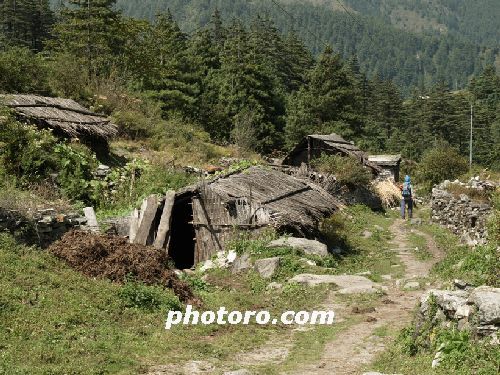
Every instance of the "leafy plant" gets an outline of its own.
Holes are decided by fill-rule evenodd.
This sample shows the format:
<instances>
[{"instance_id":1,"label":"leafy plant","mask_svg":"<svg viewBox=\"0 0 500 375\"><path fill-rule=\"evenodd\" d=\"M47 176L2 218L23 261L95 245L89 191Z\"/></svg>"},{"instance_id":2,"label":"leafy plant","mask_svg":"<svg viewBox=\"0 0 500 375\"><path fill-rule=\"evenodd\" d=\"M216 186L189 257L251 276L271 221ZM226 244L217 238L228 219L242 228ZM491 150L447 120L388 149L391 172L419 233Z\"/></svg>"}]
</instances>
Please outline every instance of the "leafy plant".
<instances>
[{"instance_id":1,"label":"leafy plant","mask_svg":"<svg viewBox=\"0 0 500 375\"><path fill-rule=\"evenodd\" d=\"M125 307L143 309L141 310L154 311L159 309L174 310L182 310L182 305L178 298L174 293L159 286L149 286L142 283L128 280L119 292L119 296L123 302Z\"/></svg>"}]
</instances>

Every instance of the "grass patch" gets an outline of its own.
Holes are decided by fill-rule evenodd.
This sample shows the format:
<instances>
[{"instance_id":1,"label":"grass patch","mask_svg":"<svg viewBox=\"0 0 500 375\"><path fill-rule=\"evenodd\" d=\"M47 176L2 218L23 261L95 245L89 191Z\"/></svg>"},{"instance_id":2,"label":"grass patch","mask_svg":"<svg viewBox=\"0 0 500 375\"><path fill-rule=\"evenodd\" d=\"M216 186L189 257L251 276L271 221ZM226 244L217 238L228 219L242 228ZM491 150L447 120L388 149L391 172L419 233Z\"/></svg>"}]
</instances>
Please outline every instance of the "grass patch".
<instances>
[{"instance_id":1,"label":"grass patch","mask_svg":"<svg viewBox=\"0 0 500 375\"><path fill-rule=\"evenodd\" d=\"M429 251L427 241L425 237L419 234L415 233L409 233L407 237L412 248L412 251L415 255L418 260L425 261L431 259L433 255Z\"/></svg>"},{"instance_id":2,"label":"grass patch","mask_svg":"<svg viewBox=\"0 0 500 375\"><path fill-rule=\"evenodd\" d=\"M444 259L433 267L432 273L435 277L446 280L461 279L473 285L488 285L496 287L500 287L500 258L494 245L490 244L473 248L460 244L458 238L447 230L436 225L426 225L421 228L434 237L436 244L445 255Z\"/></svg>"},{"instance_id":3,"label":"grass patch","mask_svg":"<svg viewBox=\"0 0 500 375\"><path fill-rule=\"evenodd\" d=\"M419 337L420 342L415 345L415 334L412 327L402 331L396 341L381 355L377 358L372 367L381 372L388 373L399 373L419 375L435 374L440 375L454 374L461 375L477 374L486 375L497 375L500 364L500 348L483 341L476 341L472 340L470 333L466 331L460 332L453 328L437 328L427 331L425 337ZM438 367L433 369L431 365L435 355L440 347L444 354L442 361Z\"/></svg>"},{"instance_id":4,"label":"grass patch","mask_svg":"<svg viewBox=\"0 0 500 375\"><path fill-rule=\"evenodd\" d=\"M335 272L339 274L351 274L368 271L373 274L369 277L377 281L381 281L380 275L395 273L393 265L399 265L400 261L395 252L391 250L391 246L389 242L392 237L389 228L393 221L391 214L376 213L364 206L353 206L331 217L323 222L322 230L329 246L341 248L344 252L336 258ZM365 236L364 231L369 231L371 236Z\"/></svg>"},{"instance_id":5,"label":"grass patch","mask_svg":"<svg viewBox=\"0 0 500 375\"><path fill-rule=\"evenodd\" d=\"M0 338L2 357L0 373L25 374L69 373L74 374L137 373L145 371L149 365L207 359L214 360L231 358L237 353L254 348L272 337L287 334L285 328L278 326L259 326L252 324L248 326L176 326L170 331L164 331L164 321L168 309L179 308L178 302L167 291L134 283L127 283L123 286L104 280L89 279L67 267L51 255L37 249L17 244L11 236L0 233ZM209 282L197 280L197 294L203 298L206 309L215 310L224 305L228 310L264 309L280 313L291 309L310 310L324 299L327 292L325 288L304 288L297 285L288 285L279 293L265 293L266 282L252 273L235 277L222 270L215 270Z\"/></svg>"}]
</instances>

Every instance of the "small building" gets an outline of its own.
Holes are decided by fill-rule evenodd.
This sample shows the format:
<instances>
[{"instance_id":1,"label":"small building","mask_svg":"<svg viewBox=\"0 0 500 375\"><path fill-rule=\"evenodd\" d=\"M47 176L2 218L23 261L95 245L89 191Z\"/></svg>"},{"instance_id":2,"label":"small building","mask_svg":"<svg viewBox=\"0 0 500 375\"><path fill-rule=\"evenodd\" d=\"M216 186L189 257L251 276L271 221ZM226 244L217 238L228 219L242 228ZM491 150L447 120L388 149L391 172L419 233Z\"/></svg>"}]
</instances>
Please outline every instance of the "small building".
<instances>
[{"instance_id":1,"label":"small building","mask_svg":"<svg viewBox=\"0 0 500 375\"><path fill-rule=\"evenodd\" d=\"M402 159L401 154L395 155L371 155L368 157L369 161L375 164L381 168L397 182L400 177L400 166Z\"/></svg>"},{"instance_id":2,"label":"small building","mask_svg":"<svg viewBox=\"0 0 500 375\"><path fill-rule=\"evenodd\" d=\"M368 160L368 155L357 147L351 142L347 141L337 134L332 133L328 135L308 135L300 142L296 146L285 158L282 163L284 165L300 167L303 164L309 165L313 159L321 157L321 154L347 156L351 156L359 160L365 166L371 170L375 176L382 172L381 168Z\"/></svg>"},{"instance_id":3,"label":"small building","mask_svg":"<svg viewBox=\"0 0 500 375\"><path fill-rule=\"evenodd\" d=\"M178 268L189 268L212 257L218 252L224 250L227 243L242 233L257 233L266 228L272 227L278 231L311 238L319 234L319 224L322 219L333 214L341 205L334 197L320 187L270 168L262 167L252 167L246 170L187 187L177 192L172 202L165 204L165 199L158 204L158 209L150 231L148 245L155 241L164 207L169 207L171 220L168 230L168 239L165 247Z\"/></svg>"},{"instance_id":4,"label":"small building","mask_svg":"<svg viewBox=\"0 0 500 375\"><path fill-rule=\"evenodd\" d=\"M77 139L82 143L86 145L99 155L107 154L109 151L109 140L117 134L117 126L111 123L110 120L103 116L95 113L87 109L71 99L55 98L32 95L1 95L0 102L12 110L15 114L19 121L34 125L41 129L51 129L54 135L58 137L70 139Z\"/></svg>"}]
</instances>

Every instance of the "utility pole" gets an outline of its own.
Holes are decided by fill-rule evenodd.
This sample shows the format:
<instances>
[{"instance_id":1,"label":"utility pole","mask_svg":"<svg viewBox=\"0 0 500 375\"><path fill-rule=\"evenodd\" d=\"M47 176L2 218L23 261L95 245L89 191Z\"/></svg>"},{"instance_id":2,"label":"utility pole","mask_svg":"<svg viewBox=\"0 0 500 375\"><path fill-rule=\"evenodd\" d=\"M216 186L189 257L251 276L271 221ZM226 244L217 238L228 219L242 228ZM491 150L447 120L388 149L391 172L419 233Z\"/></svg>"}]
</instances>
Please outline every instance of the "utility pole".
<instances>
[{"instance_id":1,"label":"utility pole","mask_svg":"<svg viewBox=\"0 0 500 375\"><path fill-rule=\"evenodd\" d=\"M473 150L473 105L471 102L470 121L470 145L469 162L469 166L471 170L472 168Z\"/></svg>"}]
</instances>

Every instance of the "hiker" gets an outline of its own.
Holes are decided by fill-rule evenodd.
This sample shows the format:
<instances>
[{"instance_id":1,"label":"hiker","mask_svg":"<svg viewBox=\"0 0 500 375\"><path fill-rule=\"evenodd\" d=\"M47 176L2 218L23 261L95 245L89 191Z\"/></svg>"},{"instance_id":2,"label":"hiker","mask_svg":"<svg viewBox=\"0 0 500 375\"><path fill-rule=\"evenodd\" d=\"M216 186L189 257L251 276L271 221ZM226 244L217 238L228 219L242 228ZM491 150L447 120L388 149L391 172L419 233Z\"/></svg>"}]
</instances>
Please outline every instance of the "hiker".
<instances>
[{"instance_id":1,"label":"hiker","mask_svg":"<svg viewBox=\"0 0 500 375\"><path fill-rule=\"evenodd\" d=\"M410 176L406 175L405 177L405 181L401 188L402 192L401 207L401 215L402 219L405 219L405 212L407 206L408 216L410 220L412 217L413 204L412 189Z\"/></svg>"}]
</instances>

